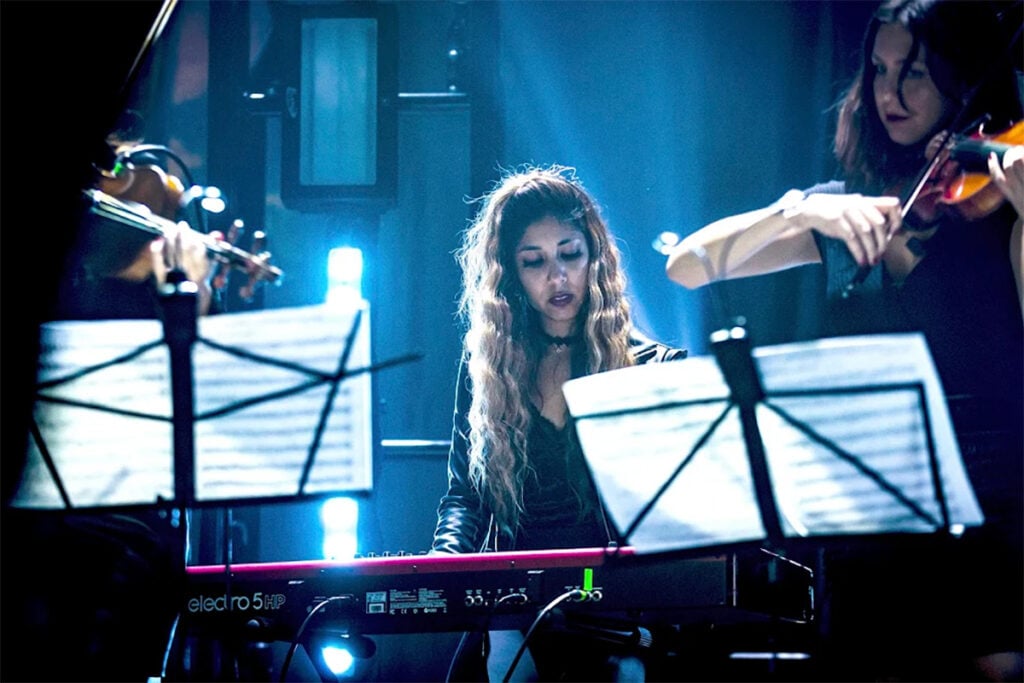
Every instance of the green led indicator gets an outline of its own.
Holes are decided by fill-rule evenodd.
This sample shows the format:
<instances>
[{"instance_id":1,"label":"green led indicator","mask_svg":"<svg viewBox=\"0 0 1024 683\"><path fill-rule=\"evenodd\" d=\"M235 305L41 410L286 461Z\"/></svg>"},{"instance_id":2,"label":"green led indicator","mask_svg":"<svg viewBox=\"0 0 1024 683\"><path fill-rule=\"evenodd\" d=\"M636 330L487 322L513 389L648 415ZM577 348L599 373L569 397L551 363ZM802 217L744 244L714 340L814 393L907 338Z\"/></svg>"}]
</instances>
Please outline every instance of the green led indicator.
<instances>
[{"instance_id":1,"label":"green led indicator","mask_svg":"<svg viewBox=\"0 0 1024 683\"><path fill-rule=\"evenodd\" d=\"M583 575L583 584L582 589L585 591L591 591L593 588L593 568L584 568Z\"/></svg>"}]
</instances>

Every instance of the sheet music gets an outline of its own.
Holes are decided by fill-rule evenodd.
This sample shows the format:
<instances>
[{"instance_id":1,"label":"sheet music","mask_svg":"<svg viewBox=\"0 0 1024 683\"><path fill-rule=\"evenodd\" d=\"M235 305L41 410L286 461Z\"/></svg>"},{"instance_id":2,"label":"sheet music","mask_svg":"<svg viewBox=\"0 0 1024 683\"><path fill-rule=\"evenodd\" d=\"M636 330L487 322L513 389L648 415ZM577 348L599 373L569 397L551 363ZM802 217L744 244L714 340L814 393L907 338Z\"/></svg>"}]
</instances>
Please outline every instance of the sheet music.
<instances>
[{"instance_id":1,"label":"sheet music","mask_svg":"<svg viewBox=\"0 0 1024 683\"><path fill-rule=\"evenodd\" d=\"M888 388L896 384L921 384L951 526L982 524L983 517L964 469L939 381L923 336L908 334L837 338L753 349L768 399L755 408L784 533L787 537L934 531L941 514L930 469L926 425L917 390ZM763 539L766 535L754 491L738 410L733 408L705 444L694 452L699 440L727 408L729 391L713 356L628 368L572 380L563 387L586 457L615 526L623 533L670 478L667 490L627 540L642 553ZM893 493L766 406L774 405L854 457L922 510L929 518L924 520ZM825 394L816 392L860 388L876 389L865 393ZM809 396L780 396L785 391L804 391ZM674 480L672 475L693 451Z\"/></svg>"},{"instance_id":2,"label":"sheet music","mask_svg":"<svg viewBox=\"0 0 1024 683\"><path fill-rule=\"evenodd\" d=\"M325 305L218 315L198 319L199 337L258 357L248 359L197 341L193 347L196 501L213 501L296 495L303 468L331 387L316 376L336 374L357 311L363 314L345 369L350 372L370 367L369 310L365 301L345 308ZM165 421L37 400L34 416L74 507L144 504L174 497L173 424ZM68 399L170 419L172 407L169 355L159 320L53 322L42 327L39 379L43 383L120 357L150 343L154 347L128 362L110 366L65 384L40 391L44 396ZM331 403L320 444L304 493L354 492L372 489L371 374L365 371L343 379ZM26 507L64 507L58 490L31 438L26 470L14 504ZM203 417L248 400L263 400L220 416ZM313 386L289 395L273 396L308 384ZM284 367L259 361L264 358L280 362Z\"/></svg>"}]
</instances>

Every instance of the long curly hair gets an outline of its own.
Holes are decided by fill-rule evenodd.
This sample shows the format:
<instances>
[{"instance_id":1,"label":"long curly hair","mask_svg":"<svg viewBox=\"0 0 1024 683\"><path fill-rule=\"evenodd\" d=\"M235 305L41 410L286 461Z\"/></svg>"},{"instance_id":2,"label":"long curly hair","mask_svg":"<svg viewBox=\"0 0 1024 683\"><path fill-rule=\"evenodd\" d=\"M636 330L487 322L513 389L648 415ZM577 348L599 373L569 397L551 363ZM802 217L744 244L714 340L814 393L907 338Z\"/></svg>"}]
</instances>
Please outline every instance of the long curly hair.
<instances>
[{"instance_id":1,"label":"long curly hair","mask_svg":"<svg viewBox=\"0 0 1024 683\"><path fill-rule=\"evenodd\" d=\"M950 0L888 0L879 6L865 30L860 68L853 82L840 101L834 151L852 191L883 192L916 175L925 163L925 149L930 137L944 128L956 133L985 117L991 118L987 128L995 133L1021 119L1021 98L1012 55L1019 50L1019 35L1011 36L1012 27L1004 26L995 10L997 3ZM947 115L927 137L916 144L904 147L891 142L877 114L873 86L874 70L872 52L878 31L883 24L899 24L913 36L912 47L899 75L901 85L923 47L929 72L937 88L949 103Z\"/></svg>"},{"instance_id":2,"label":"long curly hair","mask_svg":"<svg viewBox=\"0 0 1024 683\"><path fill-rule=\"evenodd\" d=\"M597 205L577 178L573 167L553 165L545 167L527 166L506 173L490 192L475 201L483 203L456 253L464 277L458 312L467 327L464 345L473 392L468 416L469 470L471 481L489 506L501 528L511 531L523 506L523 486L529 467L526 457L531 422L530 395L544 348L538 316L529 304L517 273L515 250L528 226L548 216L582 231L590 252L585 299L581 308L577 328L583 331L582 360L574 363L574 376L625 367L634 364L629 349L631 322L619 252Z\"/></svg>"}]
</instances>

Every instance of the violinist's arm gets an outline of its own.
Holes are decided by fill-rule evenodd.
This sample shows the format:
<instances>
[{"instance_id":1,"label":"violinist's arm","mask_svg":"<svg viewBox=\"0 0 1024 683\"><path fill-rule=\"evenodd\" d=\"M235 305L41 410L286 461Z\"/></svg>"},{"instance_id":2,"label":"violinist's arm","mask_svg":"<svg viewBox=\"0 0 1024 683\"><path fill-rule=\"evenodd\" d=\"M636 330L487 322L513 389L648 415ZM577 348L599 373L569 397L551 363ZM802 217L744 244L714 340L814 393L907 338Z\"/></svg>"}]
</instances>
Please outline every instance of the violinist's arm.
<instances>
[{"instance_id":1,"label":"violinist's arm","mask_svg":"<svg viewBox=\"0 0 1024 683\"><path fill-rule=\"evenodd\" d=\"M990 155L988 162L992 179L1016 210L1017 216L1012 229L1010 243L1010 258L1016 281L1022 312L1024 315L1024 278L1022 278L1022 262L1024 262L1024 241L1021 236L1024 229L1024 145L1016 145L1004 152L1002 165L1000 165L995 154Z\"/></svg>"},{"instance_id":2,"label":"violinist's arm","mask_svg":"<svg viewBox=\"0 0 1024 683\"><path fill-rule=\"evenodd\" d=\"M859 265L878 263L891 235L902 225L898 199L891 197L867 197L857 194L811 194L801 199L797 190L770 206L715 221L682 240L669 256L666 271L670 279L690 289L700 287L713 281L771 273L801 265L820 262L820 256L811 230L845 241Z\"/></svg>"}]
</instances>

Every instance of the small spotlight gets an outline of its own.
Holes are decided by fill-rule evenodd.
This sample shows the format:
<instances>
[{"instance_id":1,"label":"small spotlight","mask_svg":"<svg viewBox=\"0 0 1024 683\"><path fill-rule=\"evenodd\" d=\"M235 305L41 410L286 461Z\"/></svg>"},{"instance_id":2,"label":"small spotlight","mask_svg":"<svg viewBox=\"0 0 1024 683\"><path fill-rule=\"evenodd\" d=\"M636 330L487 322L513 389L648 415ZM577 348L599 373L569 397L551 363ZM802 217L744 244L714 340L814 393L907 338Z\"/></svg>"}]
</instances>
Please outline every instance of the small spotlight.
<instances>
[{"instance_id":1,"label":"small spotlight","mask_svg":"<svg viewBox=\"0 0 1024 683\"><path fill-rule=\"evenodd\" d=\"M351 672L355 664L355 658L349 650L343 647L331 645L328 645L321 648L321 655L327 668L336 676L344 676Z\"/></svg>"},{"instance_id":2,"label":"small spotlight","mask_svg":"<svg viewBox=\"0 0 1024 683\"><path fill-rule=\"evenodd\" d=\"M369 638L360 634L334 634L322 632L309 641L308 651L314 665L323 680L329 680L333 677L340 681L358 676L361 669L365 670L364 664L376 654L376 644ZM326 678L323 674L330 674Z\"/></svg>"},{"instance_id":3,"label":"small spotlight","mask_svg":"<svg viewBox=\"0 0 1024 683\"><path fill-rule=\"evenodd\" d=\"M226 208L226 202L219 188L212 186L205 186L193 185L185 194L182 200L183 206L187 206L193 202L198 201L201 208L210 213L218 214L223 212Z\"/></svg>"},{"instance_id":4,"label":"small spotlight","mask_svg":"<svg viewBox=\"0 0 1024 683\"><path fill-rule=\"evenodd\" d=\"M207 187L206 192L199 202L203 209L209 212L218 214L223 212L226 208L226 202L218 188L214 187Z\"/></svg>"},{"instance_id":5,"label":"small spotlight","mask_svg":"<svg viewBox=\"0 0 1024 683\"><path fill-rule=\"evenodd\" d=\"M735 660L779 660L798 661L810 659L810 654L802 652L771 652L751 651L749 652L736 652L730 653L729 658Z\"/></svg>"},{"instance_id":6,"label":"small spotlight","mask_svg":"<svg viewBox=\"0 0 1024 683\"><path fill-rule=\"evenodd\" d=\"M656 236L652 242L652 246L655 250L664 255L668 255L672 249L680 242L681 238L679 234L671 231L663 231Z\"/></svg>"}]
</instances>

